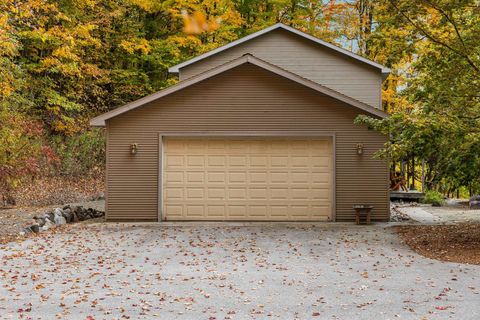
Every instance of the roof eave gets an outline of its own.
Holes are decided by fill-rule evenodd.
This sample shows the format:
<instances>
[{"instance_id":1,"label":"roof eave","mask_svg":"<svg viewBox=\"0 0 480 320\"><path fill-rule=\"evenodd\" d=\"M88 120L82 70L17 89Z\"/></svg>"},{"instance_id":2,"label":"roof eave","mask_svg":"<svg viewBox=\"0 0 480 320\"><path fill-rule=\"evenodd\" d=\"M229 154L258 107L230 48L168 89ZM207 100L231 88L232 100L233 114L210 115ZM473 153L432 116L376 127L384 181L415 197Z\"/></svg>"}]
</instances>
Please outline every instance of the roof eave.
<instances>
[{"instance_id":1,"label":"roof eave","mask_svg":"<svg viewBox=\"0 0 480 320\"><path fill-rule=\"evenodd\" d=\"M160 91L132 102L94 118L90 121L90 125L98 127L103 127L108 119L112 118L131 110L175 92L194 84L231 69L245 63L251 63L278 75L297 82L305 86L337 99L360 109L373 115L383 118L389 116L381 110L340 93L310 80L302 77L248 54L200 74Z\"/></svg>"},{"instance_id":2,"label":"roof eave","mask_svg":"<svg viewBox=\"0 0 480 320\"><path fill-rule=\"evenodd\" d=\"M94 117L96 118L91 119L89 123L91 125L89 126L96 127L105 127L106 125L105 120L97 119L99 117Z\"/></svg>"}]
</instances>

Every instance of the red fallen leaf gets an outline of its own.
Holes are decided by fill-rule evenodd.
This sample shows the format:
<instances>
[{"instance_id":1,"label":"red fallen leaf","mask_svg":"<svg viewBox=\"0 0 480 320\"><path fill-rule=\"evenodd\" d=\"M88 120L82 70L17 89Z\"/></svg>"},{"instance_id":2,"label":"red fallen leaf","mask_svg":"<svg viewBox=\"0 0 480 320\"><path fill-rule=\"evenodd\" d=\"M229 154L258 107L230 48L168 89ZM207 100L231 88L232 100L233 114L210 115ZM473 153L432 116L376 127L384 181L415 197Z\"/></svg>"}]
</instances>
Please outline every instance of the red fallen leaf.
<instances>
[{"instance_id":1,"label":"red fallen leaf","mask_svg":"<svg viewBox=\"0 0 480 320\"><path fill-rule=\"evenodd\" d=\"M88 316L87 315L86 320L95 320L93 316Z\"/></svg>"},{"instance_id":2,"label":"red fallen leaf","mask_svg":"<svg viewBox=\"0 0 480 320\"><path fill-rule=\"evenodd\" d=\"M441 306L436 306L435 309L440 310L445 310L449 307Z\"/></svg>"},{"instance_id":3,"label":"red fallen leaf","mask_svg":"<svg viewBox=\"0 0 480 320\"><path fill-rule=\"evenodd\" d=\"M320 313L318 312L313 312L312 315L313 316L318 317L316 316L320 316Z\"/></svg>"}]
</instances>

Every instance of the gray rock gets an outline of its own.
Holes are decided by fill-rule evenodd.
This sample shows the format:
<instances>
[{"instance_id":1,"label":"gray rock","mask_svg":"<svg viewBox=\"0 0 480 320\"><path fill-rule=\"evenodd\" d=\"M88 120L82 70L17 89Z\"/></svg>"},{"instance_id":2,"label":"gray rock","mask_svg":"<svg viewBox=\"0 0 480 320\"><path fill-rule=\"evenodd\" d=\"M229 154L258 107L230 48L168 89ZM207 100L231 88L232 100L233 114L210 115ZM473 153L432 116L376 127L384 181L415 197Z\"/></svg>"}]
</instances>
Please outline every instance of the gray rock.
<instances>
[{"instance_id":1,"label":"gray rock","mask_svg":"<svg viewBox=\"0 0 480 320\"><path fill-rule=\"evenodd\" d=\"M52 223L54 220L54 213L52 212L47 212L46 214L45 212L44 218L45 218L51 221Z\"/></svg>"},{"instance_id":2,"label":"gray rock","mask_svg":"<svg viewBox=\"0 0 480 320\"><path fill-rule=\"evenodd\" d=\"M64 215L55 215L54 221L56 225L65 225L67 222L65 218L65 217L62 216Z\"/></svg>"},{"instance_id":3,"label":"gray rock","mask_svg":"<svg viewBox=\"0 0 480 320\"><path fill-rule=\"evenodd\" d=\"M73 219L73 213L70 208L65 208L67 209L64 209L62 214L64 218L65 218L67 223L71 223Z\"/></svg>"},{"instance_id":4,"label":"gray rock","mask_svg":"<svg viewBox=\"0 0 480 320\"><path fill-rule=\"evenodd\" d=\"M30 229L35 233L41 232L40 231L40 226L38 224L34 224L30 226Z\"/></svg>"},{"instance_id":5,"label":"gray rock","mask_svg":"<svg viewBox=\"0 0 480 320\"><path fill-rule=\"evenodd\" d=\"M472 209L480 209L480 195L473 195L469 200L469 208Z\"/></svg>"},{"instance_id":6,"label":"gray rock","mask_svg":"<svg viewBox=\"0 0 480 320\"><path fill-rule=\"evenodd\" d=\"M94 210L92 208L88 208L86 214L88 219L91 219L95 217L94 214Z\"/></svg>"},{"instance_id":7,"label":"gray rock","mask_svg":"<svg viewBox=\"0 0 480 320\"><path fill-rule=\"evenodd\" d=\"M55 227L55 224L51 221L48 219L46 219L45 224L40 228L42 231L46 231L47 230Z\"/></svg>"},{"instance_id":8,"label":"gray rock","mask_svg":"<svg viewBox=\"0 0 480 320\"><path fill-rule=\"evenodd\" d=\"M77 211L77 216L80 222L81 221L87 220L89 219L89 215L87 210L83 208L79 208L81 209Z\"/></svg>"},{"instance_id":9,"label":"gray rock","mask_svg":"<svg viewBox=\"0 0 480 320\"><path fill-rule=\"evenodd\" d=\"M102 211L96 210L93 211L94 218L99 218L104 216L106 214Z\"/></svg>"},{"instance_id":10,"label":"gray rock","mask_svg":"<svg viewBox=\"0 0 480 320\"><path fill-rule=\"evenodd\" d=\"M72 208L75 215L79 222L85 220L84 217L84 213L85 209L79 206L75 206L77 207Z\"/></svg>"},{"instance_id":11,"label":"gray rock","mask_svg":"<svg viewBox=\"0 0 480 320\"><path fill-rule=\"evenodd\" d=\"M469 208L472 209L480 209L480 199L479 201L475 200L474 201L470 201L469 204Z\"/></svg>"},{"instance_id":12,"label":"gray rock","mask_svg":"<svg viewBox=\"0 0 480 320\"><path fill-rule=\"evenodd\" d=\"M37 224L40 226L38 227L42 227L45 224L46 218L44 217L40 217L35 219Z\"/></svg>"},{"instance_id":13,"label":"gray rock","mask_svg":"<svg viewBox=\"0 0 480 320\"><path fill-rule=\"evenodd\" d=\"M54 218L53 222L57 225L62 225L66 224L66 220L64 216L63 215L63 210L59 208L56 208L54 211Z\"/></svg>"},{"instance_id":14,"label":"gray rock","mask_svg":"<svg viewBox=\"0 0 480 320\"><path fill-rule=\"evenodd\" d=\"M74 223L79 222L79 220L77 215L74 210L72 213L72 221L70 222Z\"/></svg>"}]
</instances>

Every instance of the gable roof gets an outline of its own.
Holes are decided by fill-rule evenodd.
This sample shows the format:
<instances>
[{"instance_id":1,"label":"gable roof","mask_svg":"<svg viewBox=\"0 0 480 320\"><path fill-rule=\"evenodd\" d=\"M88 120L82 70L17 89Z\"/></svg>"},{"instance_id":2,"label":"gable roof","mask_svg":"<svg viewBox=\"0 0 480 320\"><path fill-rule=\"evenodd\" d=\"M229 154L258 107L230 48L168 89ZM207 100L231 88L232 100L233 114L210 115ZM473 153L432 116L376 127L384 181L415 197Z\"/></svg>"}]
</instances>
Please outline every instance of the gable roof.
<instances>
[{"instance_id":1,"label":"gable roof","mask_svg":"<svg viewBox=\"0 0 480 320\"><path fill-rule=\"evenodd\" d=\"M169 68L168 71L172 73L178 73L179 69L204 59L238 45L258 37L274 30L281 29L285 30L333 50L354 59L379 69L384 76L385 79L391 71L389 68L342 48L317 38L292 27L286 25L282 23L278 23L276 24L256 32L210 51L179 64L176 65Z\"/></svg>"},{"instance_id":2,"label":"gable roof","mask_svg":"<svg viewBox=\"0 0 480 320\"><path fill-rule=\"evenodd\" d=\"M257 58L249 54L246 54L236 59L180 82L170 87L127 104L111 111L103 114L94 118L90 121L90 125L95 126L105 126L105 121L124 113L142 106L148 103L188 87L202 81L210 78L241 65L248 63L252 64L283 77L310 88L316 91L351 105L378 117L383 118L387 117L387 114L381 110L331 89L310 80L304 78L265 61Z\"/></svg>"}]
</instances>

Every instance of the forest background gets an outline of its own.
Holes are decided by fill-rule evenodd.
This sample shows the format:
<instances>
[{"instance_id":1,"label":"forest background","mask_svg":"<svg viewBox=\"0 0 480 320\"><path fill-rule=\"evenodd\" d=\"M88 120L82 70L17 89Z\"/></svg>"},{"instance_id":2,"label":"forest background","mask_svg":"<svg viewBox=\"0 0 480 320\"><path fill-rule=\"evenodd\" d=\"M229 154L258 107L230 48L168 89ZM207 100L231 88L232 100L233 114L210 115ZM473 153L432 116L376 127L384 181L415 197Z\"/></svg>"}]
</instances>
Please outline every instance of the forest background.
<instances>
[{"instance_id":1,"label":"forest background","mask_svg":"<svg viewBox=\"0 0 480 320\"><path fill-rule=\"evenodd\" d=\"M34 199L47 203L68 201L103 189L105 146L103 130L89 127L89 120L93 117L173 84L178 80L167 72L168 67L225 44L278 22L284 23L385 65L393 70L383 86L383 109L392 115L384 121L361 117L356 122L390 135L390 140L377 155L390 158L393 171L402 171L411 187L421 188L422 180L425 188L464 197L480 191L480 2L476 0L377 0L324 1L294 0L57 0L0 0L0 193L3 204L27 204Z\"/></svg>"}]
</instances>

